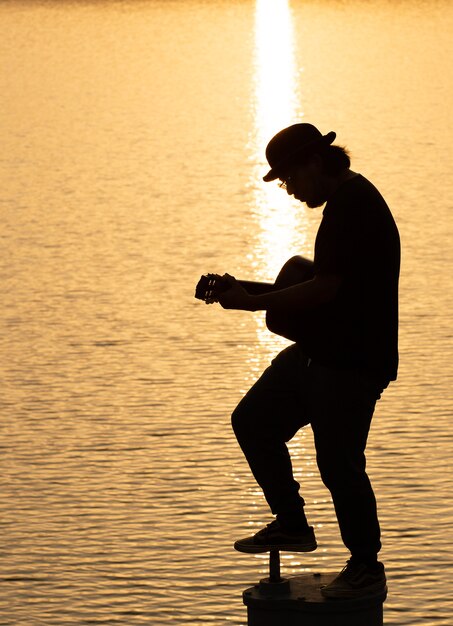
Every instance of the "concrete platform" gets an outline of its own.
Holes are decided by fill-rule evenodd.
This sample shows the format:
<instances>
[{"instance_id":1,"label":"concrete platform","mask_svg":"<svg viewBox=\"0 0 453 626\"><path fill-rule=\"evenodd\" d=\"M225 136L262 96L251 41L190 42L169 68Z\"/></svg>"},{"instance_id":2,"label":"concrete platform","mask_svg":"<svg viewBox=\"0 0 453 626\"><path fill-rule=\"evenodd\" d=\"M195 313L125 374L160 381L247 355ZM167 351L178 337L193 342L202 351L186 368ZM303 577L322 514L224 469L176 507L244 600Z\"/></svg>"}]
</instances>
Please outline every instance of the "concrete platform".
<instances>
[{"instance_id":1,"label":"concrete platform","mask_svg":"<svg viewBox=\"0 0 453 626\"><path fill-rule=\"evenodd\" d=\"M387 590L379 595L351 600L326 599L321 594L320 588L328 583L339 573L315 573L301 575L278 580L274 578L263 579L259 584L244 591L243 600L248 612L248 626L383 626L383 603L387 595Z\"/></svg>"}]
</instances>

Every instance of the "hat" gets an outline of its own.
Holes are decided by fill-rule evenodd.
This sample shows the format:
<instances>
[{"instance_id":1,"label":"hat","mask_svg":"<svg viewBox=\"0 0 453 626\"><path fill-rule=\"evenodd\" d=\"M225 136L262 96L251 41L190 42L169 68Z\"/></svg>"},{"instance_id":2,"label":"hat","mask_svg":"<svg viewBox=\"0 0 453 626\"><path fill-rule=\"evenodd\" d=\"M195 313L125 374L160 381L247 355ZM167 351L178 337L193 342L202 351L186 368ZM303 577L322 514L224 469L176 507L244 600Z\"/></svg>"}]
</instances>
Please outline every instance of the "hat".
<instances>
[{"instance_id":1,"label":"hat","mask_svg":"<svg viewBox=\"0 0 453 626\"><path fill-rule=\"evenodd\" d=\"M266 150L266 157L271 168L269 172L262 179L267 182L283 177L294 164L296 162L312 154L318 149L331 144L336 139L336 133L332 131L324 135L314 126L308 123L298 123L284 129L275 135L268 144Z\"/></svg>"}]
</instances>

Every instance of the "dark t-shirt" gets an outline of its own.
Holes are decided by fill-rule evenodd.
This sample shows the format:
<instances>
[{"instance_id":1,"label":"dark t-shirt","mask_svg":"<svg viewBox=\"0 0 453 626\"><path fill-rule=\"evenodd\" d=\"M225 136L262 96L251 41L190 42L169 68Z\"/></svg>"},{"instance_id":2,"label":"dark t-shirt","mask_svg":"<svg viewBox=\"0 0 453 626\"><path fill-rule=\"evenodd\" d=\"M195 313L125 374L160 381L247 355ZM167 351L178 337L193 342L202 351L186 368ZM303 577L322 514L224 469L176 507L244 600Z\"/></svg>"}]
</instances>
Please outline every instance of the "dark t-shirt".
<instances>
[{"instance_id":1,"label":"dark t-shirt","mask_svg":"<svg viewBox=\"0 0 453 626\"><path fill-rule=\"evenodd\" d=\"M378 190L362 176L358 175L343 184L326 204L315 242L314 269L315 275L338 274L343 277L342 285L335 299L305 314L298 341L304 353L320 364L340 368L357 368L368 372L385 386L391 380L396 379L398 363L398 283L400 263L400 244L398 230L388 206Z\"/></svg>"}]
</instances>

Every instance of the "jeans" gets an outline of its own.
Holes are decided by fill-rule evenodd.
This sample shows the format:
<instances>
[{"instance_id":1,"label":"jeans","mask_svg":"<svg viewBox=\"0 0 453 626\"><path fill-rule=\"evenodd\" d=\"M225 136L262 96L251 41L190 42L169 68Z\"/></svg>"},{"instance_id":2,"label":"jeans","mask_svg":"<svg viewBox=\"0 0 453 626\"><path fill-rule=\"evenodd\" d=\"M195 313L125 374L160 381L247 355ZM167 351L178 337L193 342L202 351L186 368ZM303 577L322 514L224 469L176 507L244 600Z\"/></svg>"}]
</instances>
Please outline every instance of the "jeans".
<instances>
[{"instance_id":1,"label":"jeans","mask_svg":"<svg viewBox=\"0 0 453 626\"><path fill-rule=\"evenodd\" d=\"M343 541L354 558L369 558L378 553L381 547L375 497L366 470L365 447L375 404L380 397L382 386L362 372L355 370L340 370L323 367L304 356L297 345L293 344L280 352L240 402L232 416L233 429L254 476L261 488L272 512L278 516L301 508L305 502L299 494L299 483L294 479L291 460L286 444L300 428L310 423L314 434L317 462L322 480L331 493Z\"/></svg>"}]
</instances>

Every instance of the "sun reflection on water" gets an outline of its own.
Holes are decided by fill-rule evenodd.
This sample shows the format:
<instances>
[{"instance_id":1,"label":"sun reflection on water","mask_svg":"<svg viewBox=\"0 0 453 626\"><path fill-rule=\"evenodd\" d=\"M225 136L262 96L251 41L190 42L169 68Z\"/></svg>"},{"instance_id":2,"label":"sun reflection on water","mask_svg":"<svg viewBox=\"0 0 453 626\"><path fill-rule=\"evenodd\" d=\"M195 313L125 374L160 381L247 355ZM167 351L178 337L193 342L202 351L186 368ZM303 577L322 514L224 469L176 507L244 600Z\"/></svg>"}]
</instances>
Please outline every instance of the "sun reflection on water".
<instances>
[{"instance_id":1,"label":"sun reflection on water","mask_svg":"<svg viewBox=\"0 0 453 626\"><path fill-rule=\"evenodd\" d=\"M252 169L254 195L253 200L259 235L255 249L251 251L249 261L258 279L273 281L284 262L294 254L301 254L306 247L307 230L299 205L274 183L263 183L262 178L268 169L265 153L266 144L274 134L283 128L301 119L303 115L298 104L297 73L294 50L292 18L289 2L281 0L256 0L255 92L255 122L252 161L255 165ZM257 338L260 347L258 359L256 354L250 356L250 364L256 375L268 361L288 343L285 339L269 332L266 326L264 316L254 315ZM303 456L297 471L297 479L301 478L298 473L303 472L308 476L315 463L313 454L307 453L304 446L306 435L305 430L289 443L289 448L295 460ZM259 507L262 500L261 490L247 494L252 497L253 507ZM261 519L258 513L255 519Z\"/></svg>"},{"instance_id":2,"label":"sun reflection on water","mask_svg":"<svg viewBox=\"0 0 453 626\"><path fill-rule=\"evenodd\" d=\"M298 107L297 76L294 52L292 18L289 2L282 0L256 0L255 33L255 122L252 160L255 166L252 170L255 209L259 232L258 246L250 253L250 262L258 279L272 281L285 261L303 248L306 238L306 233L301 225L293 200L280 189L276 183L261 183L257 185L255 181L261 181L268 167L265 157L265 148L270 138L281 129L300 119L302 115ZM258 339L261 345L268 345L273 352L278 346L285 345L286 341L274 335L270 335L266 328L263 317L256 316Z\"/></svg>"},{"instance_id":3,"label":"sun reflection on water","mask_svg":"<svg viewBox=\"0 0 453 626\"><path fill-rule=\"evenodd\" d=\"M257 0L256 5L255 39L256 131L258 142L257 148L264 148L267 142L272 135L287 124L297 113L297 96L295 88L295 78L296 74L295 65L292 23L289 2L282 0ZM264 162L264 151L260 150L258 157Z\"/></svg>"}]
</instances>

